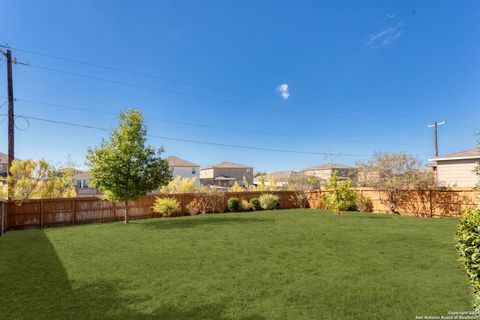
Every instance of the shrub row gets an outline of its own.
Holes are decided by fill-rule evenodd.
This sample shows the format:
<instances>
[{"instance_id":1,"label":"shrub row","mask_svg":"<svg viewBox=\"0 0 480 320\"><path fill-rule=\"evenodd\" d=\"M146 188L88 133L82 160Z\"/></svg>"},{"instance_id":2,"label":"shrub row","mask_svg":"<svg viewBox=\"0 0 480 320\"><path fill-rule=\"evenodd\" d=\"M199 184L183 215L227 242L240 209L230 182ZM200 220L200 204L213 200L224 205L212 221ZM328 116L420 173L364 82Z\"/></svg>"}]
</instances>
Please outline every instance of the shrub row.
<instances>
[{"instance_id":1,"label":"shrub row","mask_svg":"<svg viewBox=\"0 0 480 320\"><path fill-rule=\"evenodd\" d=\"M186 206L187 212L191 215L210 213L218 213L223 212L224 206L224 199L222 193L213 189L211 191L200 193L198 193L197 197ZM248 211L265 209L266 210L271 210L279 208L280 204L280 199L277 195L265 193L261 195L257 198L253 198L249 201L233 197L227 200L227 207L230 212ZM171 216L180 211L181 205L174 197L167 197L161 198L157 197L155 200L152 208L154 212L158 213L163 216Z\"/></svg>"}]
</instances>

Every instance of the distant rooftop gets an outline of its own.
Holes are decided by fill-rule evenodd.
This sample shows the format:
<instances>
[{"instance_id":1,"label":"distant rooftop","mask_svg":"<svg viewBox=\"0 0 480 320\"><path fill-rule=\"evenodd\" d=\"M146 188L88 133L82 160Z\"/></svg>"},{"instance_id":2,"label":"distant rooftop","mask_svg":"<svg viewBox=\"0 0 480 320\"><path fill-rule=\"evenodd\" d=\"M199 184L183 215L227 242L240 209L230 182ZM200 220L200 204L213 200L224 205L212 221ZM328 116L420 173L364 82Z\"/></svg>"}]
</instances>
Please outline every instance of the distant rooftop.
<instances>
[{"instance_id":1,"label":"distant rooftop","mask_svg":"<svg viewBox=\"0 0 480 320\"><path fill-rule=\"evenodd\" d=\"M8 155L2 152L0 152L0 163L7 163L8 161ZM15 158L15 160L19 160L21 159Z\"/></svg>"},{"instance_id":2,"label":"distant rooftop","mask_svg":"<svg viewBox=\"0 0 480 320\"><path fill-rule=\"evenodd\" d=\"M461 158L480 158L480 151L478 148L474 149L473 149L452 153L437 157L437 158L430 159L431 161L442 160L456 159Z\"/></svg>"},{"instance_id":3,"label":"distant rooftop","mask_svg":"<svg viewBox=\"0 0 480 320\"><path fill-rule=\"evenodd\" d=\"M248 166L240 164L227 161L224 161L202 169L215 168L253 168L252 166Z\"/></svg>"},{"instance_id":4,"label":"distant rooftop","mask_svg":"<svg viewBox=\"0 0 480 320\"><path fill-rule=\"evenodd\" d=\"M326 163L324 164L320 164L320 165L307 168L306 168L301 171L325 170L332 169L345 169L352 168L352 167L341 164L331 163Z\"/></svg>"},{"instance_id":5,"label":"distant rooftop","mask_svg":"<svg viewBox=\"0 0 480 320\"><path fill-rule=\"evenodd\" d=\"M170 167L200 167L200 165L194 163L180 158L175 156L170 156L166 159L168 162Z\"/></svg>"}]
</instances>

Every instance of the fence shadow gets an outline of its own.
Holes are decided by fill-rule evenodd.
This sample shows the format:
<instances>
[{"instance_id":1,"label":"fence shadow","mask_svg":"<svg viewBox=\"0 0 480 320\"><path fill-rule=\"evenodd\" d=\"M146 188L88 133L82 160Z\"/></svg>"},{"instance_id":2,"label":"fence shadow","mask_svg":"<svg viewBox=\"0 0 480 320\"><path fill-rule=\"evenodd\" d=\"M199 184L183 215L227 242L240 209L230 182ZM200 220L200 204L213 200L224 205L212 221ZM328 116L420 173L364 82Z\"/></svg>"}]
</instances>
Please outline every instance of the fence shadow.
<instances>
[{"instance_id":1,"label":"fence shadow","mask_svg":"<svg viewBox=\"0 0 480 320\"><path fill-rule=\"evenodd\" d=\"M62 262L58 256L54 247L43 230L29 230L20 232L13 232L0 240L0 287L3 292L0 305L0 312L2 319L43 319L48 320L81 319L118 319L122 320L179 319L229 319L228 312L228 302L219 301L213 304L187 303L179 300L176 304L164 303L158 295L140 295L136 292L132 293L125 282L101 279L90 282L71 282ZM255 314L242 319L265 319L260 315ZM150 305L152 309L145 310L145 306Z\"/></svg>"},{"instance_id":2,"label":"fence shadow","mask_svg":"<svg viewBox=\"0 0 480 320\"><path fill-rule=\"evenodd\" d=\"M153 219L140 221L138 220L131 222L137 224L143 228L163 230L173 229L192 228L208 225L228 225L248 223L264 223L274 221L270 218L248 216L253 214L251 213L234 213L227 216L223 214L219 215L212 214L195 216L187 219L183 217L160 219Z\"/></svg>"}]
</instances>

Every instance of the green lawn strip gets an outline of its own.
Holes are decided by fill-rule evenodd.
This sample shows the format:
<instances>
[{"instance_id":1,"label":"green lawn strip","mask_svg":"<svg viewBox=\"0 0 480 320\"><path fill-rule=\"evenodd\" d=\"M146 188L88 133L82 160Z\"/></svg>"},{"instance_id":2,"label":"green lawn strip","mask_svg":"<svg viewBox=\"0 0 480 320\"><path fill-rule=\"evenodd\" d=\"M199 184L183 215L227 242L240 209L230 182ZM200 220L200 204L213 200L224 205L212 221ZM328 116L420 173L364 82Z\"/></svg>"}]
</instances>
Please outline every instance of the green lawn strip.
<instances>
[{"instance_id":1,"label":"green lawn strip","mask_svg":"<svg viewBox=\"0 0 480 320\"><path fill-rule=\"evenodd\" d=\"M426 219L375 214L349 213L339 216L330 212L310 209L298 209L133 221L128 225L116 223L9 232L0 242L0 287L3 293L0 314L12 319L313 319L414 319L415 315L442 315L451 310L471 310L471 293L467 279L458 261L454 246L456 219Z\"/></svg>"}]
</instances>

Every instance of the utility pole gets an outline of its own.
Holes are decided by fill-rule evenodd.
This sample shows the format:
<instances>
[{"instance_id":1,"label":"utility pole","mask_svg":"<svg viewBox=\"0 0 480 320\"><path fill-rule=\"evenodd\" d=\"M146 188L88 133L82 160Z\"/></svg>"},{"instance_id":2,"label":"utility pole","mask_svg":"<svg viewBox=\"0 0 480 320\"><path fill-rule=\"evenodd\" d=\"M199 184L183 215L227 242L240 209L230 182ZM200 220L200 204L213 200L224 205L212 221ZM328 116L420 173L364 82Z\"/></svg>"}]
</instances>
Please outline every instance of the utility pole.
<instances>
[{"instance_id":1,"label":"utility pole","mask_svg":"<svg viewBox=\"0 0 480 320\"><path fill-rule=\"evenodd\" d=\"M438 126L441 125L445 124L447 122L443 121L439 122L435 121L433 124L429 124L428 127L429 128L434 128L434 143L435 153L435 157L436 159L439 155L438 148L438 135L437 130L438 132Z\"/></svg>"},{"instance_id":2,"label":"utility pole","mask_svg":"<svg viewBox=\"0 0 480 320\"><path fill-rule=\"evenodd\" d=\"M7 68L7 84L8 106L8 164L7 177L11 177L11 167L12 163L15 158L14 137L15 122L14 111L13 81L13 63L15 63L15 59L12 59L12 54L10 48L5 51L1 50L0 51L6 58ZM8 181L8 199L11 200L13 195L13 190L14 186L10 178Z\"/></svg>"}]
</instances>

